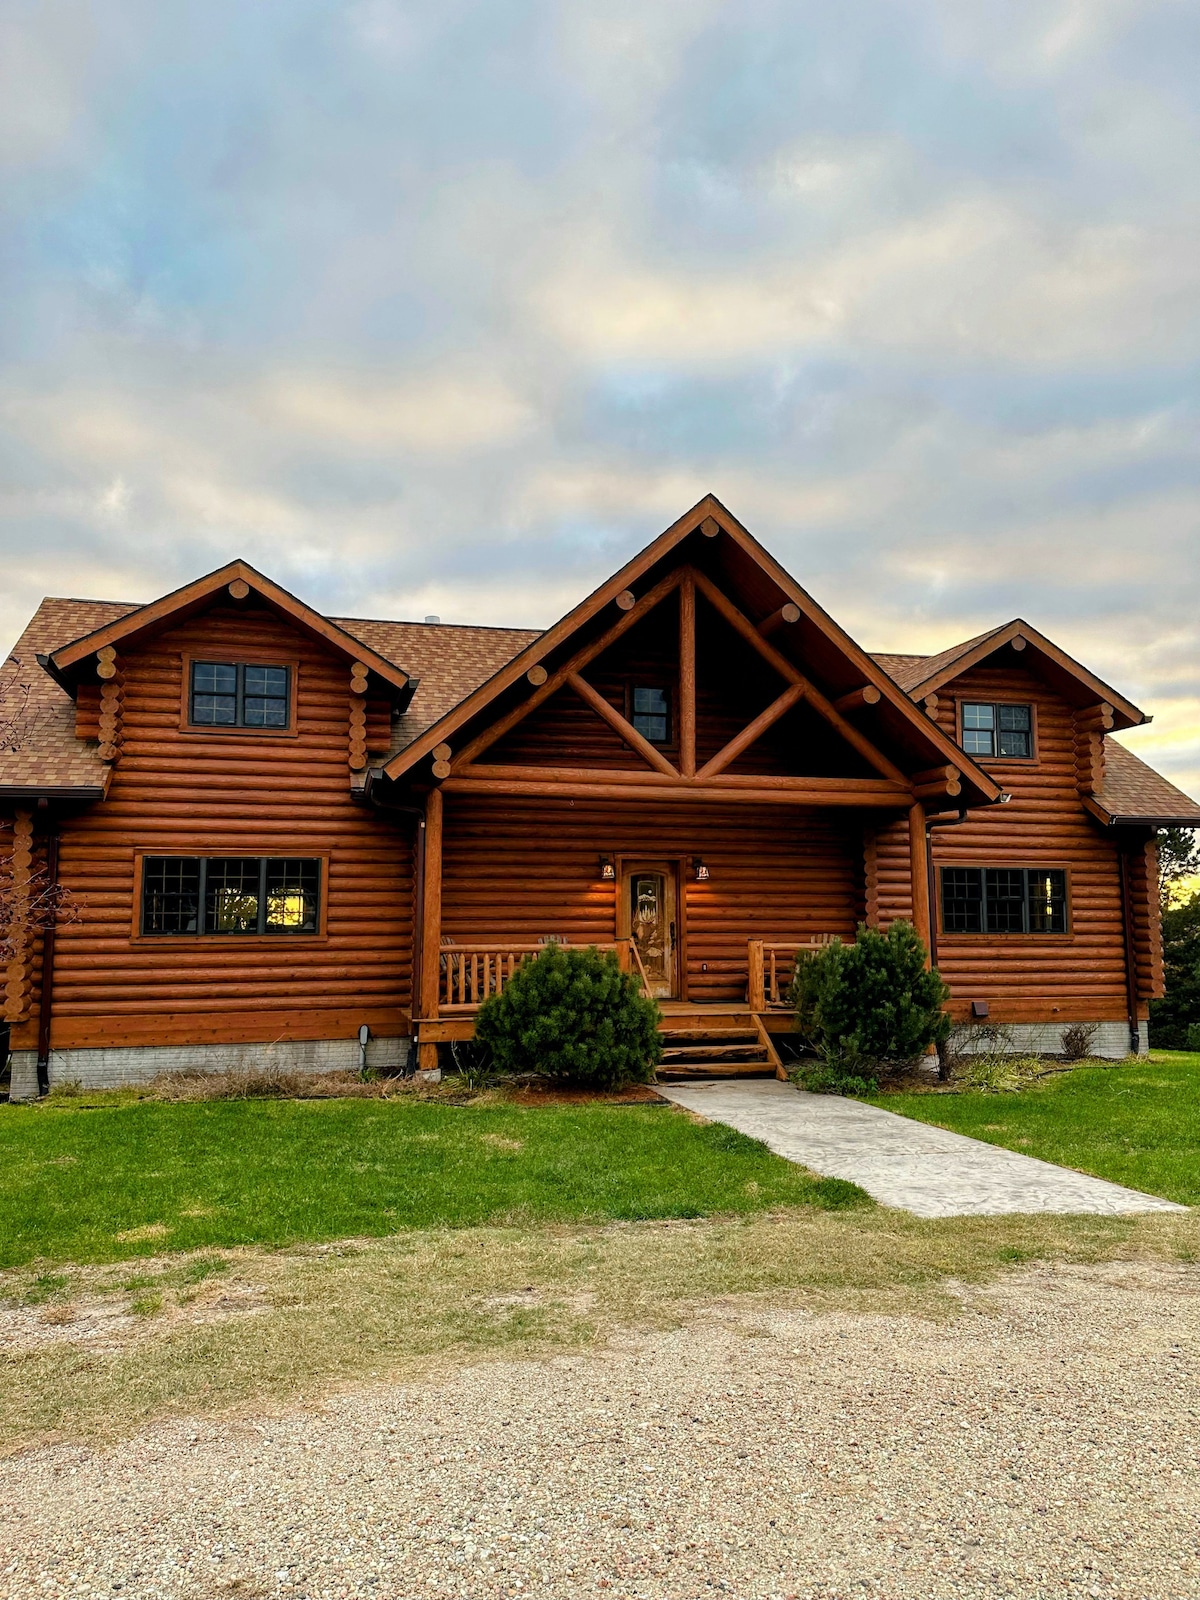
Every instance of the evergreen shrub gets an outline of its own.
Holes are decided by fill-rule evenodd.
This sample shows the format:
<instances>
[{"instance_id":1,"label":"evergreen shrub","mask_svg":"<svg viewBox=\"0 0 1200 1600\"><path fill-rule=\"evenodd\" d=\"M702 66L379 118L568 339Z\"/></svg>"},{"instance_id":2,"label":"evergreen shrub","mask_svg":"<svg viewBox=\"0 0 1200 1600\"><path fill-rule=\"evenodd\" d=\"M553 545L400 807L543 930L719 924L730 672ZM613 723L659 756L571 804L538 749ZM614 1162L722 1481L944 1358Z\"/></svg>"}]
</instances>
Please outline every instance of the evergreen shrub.
<instances>
[{"instance_id":1,"label":"evergreen shrub","mask_svg":"<svg viewBox=\"0 0 1200 1600\"><path fill-rule=\"evenodd\" d=\"M476 1039L490 1050L495 1066L503 1072L540 1074L594 1088L609 1089L651 1080L662 1052L658 1005L642 994L637 978L621 971L615 953L551 944L533 960L525 960L500 993L482 1004L476 1023Z\"/></svg>"},{"instance_id":2,"label":"evergreen shrub","mask_svg":"<svg viewBox=\"0 0 1200 1600\"><path fill-rule=\"evenodd\" d=\"M847 946L835 940L826 949L798 960L792 990L798 1030L820 1058L818 1066L799 1066L797 1080L818 1092L867 1093L876 1087L875 1075L882 1066L907 1064L925 1053L929 1045L945 1042L952 1023L942 1007L949 992L936 970L926 969L926 949L911 923L894 922L886 935L860 924L856 942Z\"/></svg>"}]
</instances>

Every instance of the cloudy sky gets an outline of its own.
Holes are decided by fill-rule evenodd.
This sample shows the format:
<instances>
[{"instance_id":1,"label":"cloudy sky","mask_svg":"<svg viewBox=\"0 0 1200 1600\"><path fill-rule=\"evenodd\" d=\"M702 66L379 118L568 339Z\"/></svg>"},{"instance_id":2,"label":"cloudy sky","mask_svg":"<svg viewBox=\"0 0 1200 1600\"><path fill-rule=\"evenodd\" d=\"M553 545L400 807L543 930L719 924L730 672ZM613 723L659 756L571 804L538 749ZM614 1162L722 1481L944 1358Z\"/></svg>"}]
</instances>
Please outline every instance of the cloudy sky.
<instances>
[{"instance_id":1,"label":"cloudy sky","mask_svg":"<svg viewBox=\"0 0 1200 1600\"><path fill-rule=\"evenodd\" d=\"M253 0L0 0L0 629L7 644L43 592L146 600L239 553L327 611L545 625L711 488L868 647L930 651L1019 613L1153 711L1157 722L1128 741L1200 796L1200 9L1190 0L625 0Z\"/></svg>"}]
</instances>

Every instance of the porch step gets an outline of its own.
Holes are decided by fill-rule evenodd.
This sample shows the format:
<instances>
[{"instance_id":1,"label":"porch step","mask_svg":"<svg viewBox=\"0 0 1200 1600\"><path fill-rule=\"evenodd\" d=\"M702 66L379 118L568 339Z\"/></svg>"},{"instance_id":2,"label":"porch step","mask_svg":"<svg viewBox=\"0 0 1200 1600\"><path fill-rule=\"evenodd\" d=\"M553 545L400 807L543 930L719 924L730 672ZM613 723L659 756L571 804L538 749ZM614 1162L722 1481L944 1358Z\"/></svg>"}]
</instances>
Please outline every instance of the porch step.
<instances>
[{"instance_id":1,"label":"porch step","mask_svg":"<svg viewBox=\"0 0 1200 1600\"><path fill-rule=\"evenodd\" d=\"M758 1040L739 1043L696 1043L680 1047L666 1047L663 1052L663 1060L730 1060L750 1058L766 1058L763 1048Z\"/></svg>"},{"instance_id":2,"label":"porch step","mask_svg":"<svg viewBox=\"0 0 1200 1600\"><path fill-rule=\"evenodd\" d=\"M657 1076L663 1081L734 1076L776 1076L778 1058L766 1032L752 1015L744 1019L714 1018L711 1023L692 1018L677 1023L666 1017L660 1025L664 1048Z\"/></svg>"}]
</instances>

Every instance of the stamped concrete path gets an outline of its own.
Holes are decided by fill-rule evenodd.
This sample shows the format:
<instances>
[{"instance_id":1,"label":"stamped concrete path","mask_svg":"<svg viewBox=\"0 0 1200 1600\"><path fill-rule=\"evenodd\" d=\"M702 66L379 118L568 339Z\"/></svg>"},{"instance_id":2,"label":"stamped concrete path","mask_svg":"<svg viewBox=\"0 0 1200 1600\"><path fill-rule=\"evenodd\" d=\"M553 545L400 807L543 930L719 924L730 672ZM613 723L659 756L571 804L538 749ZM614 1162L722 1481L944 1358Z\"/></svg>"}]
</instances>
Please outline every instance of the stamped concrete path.
<instances>
[{"instance_id":1,"label":"stamped concrete path","mask_svg":"<svg viewBox=\"0 0 1200 1600\"><path fill-rule=\"evenodd\" d=\"M905 1209L921 1217L1015 1213L1124 1213L1154 1211L1186 1211L1186 1207L852 1100L835 1096L809 1094L775 1080L724 1080L704 1084L659 1086L657 1091L672 1102L707 1119L723 1122L767 1144L773 1151L820 1174L852 1180L883 1204Z\"/></svg>"}]
</instances>

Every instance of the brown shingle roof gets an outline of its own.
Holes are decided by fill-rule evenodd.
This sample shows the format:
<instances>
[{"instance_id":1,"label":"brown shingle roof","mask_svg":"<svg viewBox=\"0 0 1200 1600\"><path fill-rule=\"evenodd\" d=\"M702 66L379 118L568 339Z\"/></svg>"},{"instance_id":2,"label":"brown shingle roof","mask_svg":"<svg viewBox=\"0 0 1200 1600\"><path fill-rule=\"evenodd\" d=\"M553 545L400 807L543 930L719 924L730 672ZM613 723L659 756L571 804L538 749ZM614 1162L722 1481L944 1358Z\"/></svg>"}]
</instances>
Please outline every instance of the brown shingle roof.
<instances>
[{"instance_id":1,"label":"brown shingle roof","mask_svg":"<svg viewBox=\"0 0 1200 1600\"><path fill-rule=\"evenodd\" d=\"M409 708L394 724L390 756L404 748L540 635L539 631L479 626L413 623L352 618L329 619L401 667L420 682Z\"/></svg>"},{"instance_id":2,"label":"brown shingle roof","mask_svg":"<svg viewBox=\"0 0 1200 1600\"><path fill-rule=\"evenodd\" d=\"M109 769L98 757L98 741L75 738L75 705L63 689L42 669L36 658L137 608L131 603L47 597L40 606L0 669L0 789L43 793L56 790L100 794L107 781Z\"/></svg>"},{"instance_id":3,"label":"brown shingle roof","mask_svg":"<svg viewBox=\"0 0 1200 1600\"><path fill-rule=\"evenodd\" d=\"M1101 790L1092 797L1095 806L1109 823L1124 822L1165 825L1200 825L1200 805L1113 738L1105 740L1105 778Z\"/></svg>"},{"instance_id":4,"label":"brown shingle roof","mask_svg":"<svg viewBox=\"0 0 1200 1600\"><path fill-rule=\"evenodd\" d=\"M889 653L871 652L871 659L883 668L898 686L908 692L925 676L924 663L930 658L923 656Z\"/></svg>"},{"instance_id":5,"label":"brown shingle roof","mask_svg":"<svg viewBox=\"0 0 1200 1600\"><path fill-rule=\"evenodd\" d=\"M873 658L884 668L898 685L911 695L924 683L950 667L993 635L1001 633L1005 624L961 642L931 656L874 654Z\"/></svg>"}]
</instances>

